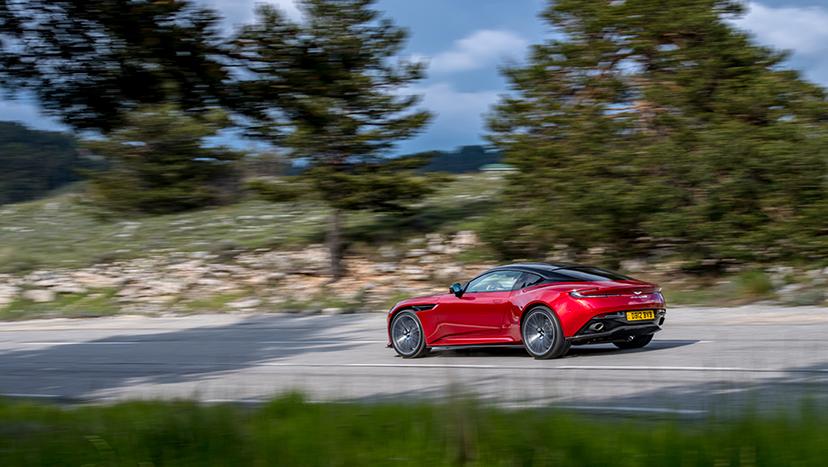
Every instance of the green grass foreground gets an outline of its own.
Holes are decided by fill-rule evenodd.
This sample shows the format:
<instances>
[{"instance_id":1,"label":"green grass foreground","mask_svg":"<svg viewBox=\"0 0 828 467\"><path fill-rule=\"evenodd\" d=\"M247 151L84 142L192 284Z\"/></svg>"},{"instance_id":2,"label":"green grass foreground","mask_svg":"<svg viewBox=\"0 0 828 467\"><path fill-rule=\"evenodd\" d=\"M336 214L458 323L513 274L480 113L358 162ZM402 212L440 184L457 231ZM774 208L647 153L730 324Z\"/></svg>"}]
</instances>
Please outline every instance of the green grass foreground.
<instances>
[{"instance_id":1,"label":"green grass foreground","mask_svg":"<svg viewBox=\"0 0 828 467\"><path fill-rule=\"evenodd\" d=\"M131 402L117 405L66 408L8 401L0 403L0 466L60 465L95 466L128 465L141 466L184 465L210 466L277 465L371 466L375 465L632 466L747 466L824 465L828 449L827 415L807 409L795 416L774 418L748 417L726 421L661 421L605 419L545 410L507 410L484 407L471 402L409 405L310 404L298 396L287 396L255 409L227 405L203 406L192 403Z\"/></svg>"}]
</instances>

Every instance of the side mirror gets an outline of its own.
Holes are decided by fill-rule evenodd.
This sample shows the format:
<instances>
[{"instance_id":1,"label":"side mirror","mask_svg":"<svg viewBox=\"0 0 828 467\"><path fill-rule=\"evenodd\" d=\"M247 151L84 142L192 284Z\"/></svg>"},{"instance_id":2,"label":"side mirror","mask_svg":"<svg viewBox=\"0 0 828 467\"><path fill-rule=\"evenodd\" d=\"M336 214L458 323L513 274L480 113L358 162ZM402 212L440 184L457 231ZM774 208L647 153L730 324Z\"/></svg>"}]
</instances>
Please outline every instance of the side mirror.
<instances>
[{"instance_id":1,"label":"side mirror","mask_svg":"<svg viewBox=\"0 0 828 467\"><path fill-rule=\"evenodd\" d=\"M453 294L458 298L462 296L464 291L463 286L459 283L455 283L450 286L449 292Z\"/></svg>"}]
</instances>

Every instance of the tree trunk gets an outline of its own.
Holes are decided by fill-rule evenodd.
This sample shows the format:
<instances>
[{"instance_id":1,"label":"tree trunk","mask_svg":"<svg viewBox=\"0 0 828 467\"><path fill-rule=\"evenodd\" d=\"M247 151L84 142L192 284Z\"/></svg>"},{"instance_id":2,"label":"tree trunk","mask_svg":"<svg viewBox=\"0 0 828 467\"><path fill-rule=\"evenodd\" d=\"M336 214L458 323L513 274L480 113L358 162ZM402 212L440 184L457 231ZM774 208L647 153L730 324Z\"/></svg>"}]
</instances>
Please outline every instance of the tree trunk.
<instances>
[{"instance_id":1,"label":"tree trunk","mask_svg":"<svg viewBox=\"0 0 828 467\"><path fill-rule=\"evenodd\" d=\"M342 246L341 233L342 211L335 207L331 215L327 241L329 249L331 265L331 281L335 282L342 278L344 274L344 269L342 263Z\"/></svg>"}]
</instances>

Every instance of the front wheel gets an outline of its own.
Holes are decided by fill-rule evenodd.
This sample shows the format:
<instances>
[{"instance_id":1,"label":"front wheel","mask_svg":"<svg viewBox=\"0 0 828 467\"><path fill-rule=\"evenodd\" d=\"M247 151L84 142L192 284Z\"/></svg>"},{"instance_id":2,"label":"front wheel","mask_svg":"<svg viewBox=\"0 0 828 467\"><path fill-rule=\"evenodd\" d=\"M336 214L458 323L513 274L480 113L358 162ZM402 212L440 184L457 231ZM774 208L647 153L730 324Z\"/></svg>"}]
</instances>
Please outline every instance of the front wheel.
<instances>
[{"instance_id":1,"label":"front wheel","mask_svg":"<svg viewBox=\"0 0 828 467\"><path fill-rule=\"evenodd\" d=\"M565 339L561 325L556 315L548 308L544 306L537 306L528 311L521 328L522 339L527 352L536 359L547 359L559 357L566 353L569 346Z\"/></svg>"},{"instance_id":2,"label":"front wheel","mask_svg":"<svg viewBox=\"0 0 828 467\"><path fill-rule=\"evenodd\" d=\"M633 349L642 348L649 344L652 340L655 334L649 334L648 335L630 336L626 341L622 341L612 342L615 346L621 349Z\"/></svg>"},{"instance_id":3,"label":"front wheel","mask_svg":"<svg viewBox=\"0 0 828 467\"><path fill-rule=\"evenodd\" d=\"M397 314L394 318L391 325L391 338L392 344L396 352L403 358L414 358L419 357L427 353L428 349L425 344L425 340L422 326L416 314L410 311L404 311Z\"/></svg>"}]
</instances>

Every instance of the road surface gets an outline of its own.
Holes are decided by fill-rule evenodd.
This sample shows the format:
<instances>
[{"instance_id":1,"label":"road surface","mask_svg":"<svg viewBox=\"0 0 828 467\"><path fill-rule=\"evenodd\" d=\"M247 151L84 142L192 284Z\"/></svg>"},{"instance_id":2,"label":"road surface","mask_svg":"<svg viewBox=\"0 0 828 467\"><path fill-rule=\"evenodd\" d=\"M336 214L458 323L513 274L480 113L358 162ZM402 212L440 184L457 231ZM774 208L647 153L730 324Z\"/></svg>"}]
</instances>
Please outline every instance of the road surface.
<instances>
[{"instance_id":1,"label":"road surface","mask_svg":"<svg viewBox=\"0 0 828 467\"><path fill-rule=\"evenodd\" d=\"M422 359L404 360L385 347L385 315L373 314L336 316L262 315L205 315L153 318L130 316L84 320L46 320L10 323L0 325L0 395L72 401L106 401L133 398L149 399L194 398L208 402L228 401L257 402L290 390L302 390L313 400L384 401L429 399L465 393L505 406L556 406L604 412L700 415L750 407L761 410L799 407L804 397L814 403L828 405L828 309L816 307L787 308L754 306L738 308L674 308L669 311L665 330L645 349L621 351L609 345L574 347L564 359L535 361L519 349L470 349L436 352Z\"/></svg>"}]
</instances>

